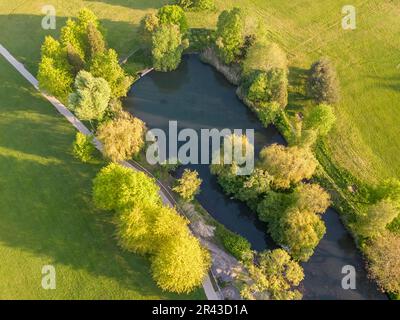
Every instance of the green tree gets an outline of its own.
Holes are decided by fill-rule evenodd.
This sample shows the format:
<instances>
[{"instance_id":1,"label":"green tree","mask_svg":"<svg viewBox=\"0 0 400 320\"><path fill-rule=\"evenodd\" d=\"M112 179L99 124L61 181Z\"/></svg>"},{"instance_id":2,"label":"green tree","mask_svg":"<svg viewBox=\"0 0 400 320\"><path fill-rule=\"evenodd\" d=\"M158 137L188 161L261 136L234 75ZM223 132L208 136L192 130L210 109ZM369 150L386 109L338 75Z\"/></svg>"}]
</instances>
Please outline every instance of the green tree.
<instances>
[{"instance_id":1,"label":"green tree","mask_svg":"<svg viewBox=\"0 0 400 320\"><path fill-rule=\"evenodd\" d=\"M179 29L176 25L163 25L157 29L153 35L152 40L152 49L153 65L156 70L165 72L175 70L179 65L181 61L181 57L184 49L184 45L182 41L182 36Z\"/></svg>"},{"instance_id":2,"label":"green tree","mask_svg":"<svg viewBox=\"0 0 400 320\"><path fill-rule=\"evenodd\" d=\"M68 62L67 54L66 50L62 48L61 44L56 40L50 36L47 35L41 48L41 59L38 70L38 79L40 88L62 99L66 98L70 92L73 81L73 74L72 69Z\"/></svg>"},{"instance_id":3,"label":"green tree","mask_svg":"<svg viewBox=\"0 0 400 320\"><path fill-rule=\"evenodd\" d=\"M339 100L340 94L339 83L336 71L331 61L327 58L322 58L313 64L310 69L309 74L307 85L308 94L318 103L336 104Z\"/></svg>"},{"instance_id":4,"label":"green tree","mask_svg":"<svg viewBox=\"0 0 400 320\"><path fill-rule=\"evenodd\" d=\"M111 91L107 81L102 78L95 78L88 72L82 70L78 74L75 80L74 86L75 88L74 92L70 94L68 107L75 112L79 119L84 120L96 120L100 121L102 120L108 106L110 99Z\"/></svg>"},{"instance_id":5,"label":"green tree","mask_svg":"<svg viewBox=\"0 0 400 320\"><path fill-rule=\"evenodd\" d=\"M87 27L88 50L88 56L92 59L97 55L105 52L106 48L105 42L102 34L98 29L93 23L89 23Z\"/></svg>"},{"instance_id":6,"label":"green tree","mask_svg":"<svg viewBox=\"0 0 400 320\"><path fill-rule=\"evenodd\" d=\"M304 278L304 273L302 267L296 262L292 260L287 252L282 249L274 249L276 250L262 252L258 258L258 264L251 263L246 265L249 272L250 278L240 291L243 298L251 300L262 299L285 300L297 300L301 299L302 295L296 288Z\"/></svg>"},{"instance_id":7,"label":"green tree","mask_svg":"<svg viewBox=\"0 0 400 320\"><path fill-rule=\"evenodd\" d=\"M274 144L261 150L259 167L267 171L271 175L273 176L273 185L277 188L287 189L292 185L298 183L304 179L310 179L314 173L318 163L310 149L306 148L301 148L296 146L290 147L286 147L278 144Z\"/></svg>"},{"instance_id":8,"label":"green tree","mask_svg":"<svg viewBox=\"0 0 400 320\"><path fill-rule=\"evenodd\" d=\"M152 44L152 40L153 34L159 26L161 24L157 15L153 13L149 13L144 16L141 20L139 25L138 32L141 42L143 43L145 47L150 48L151 48Z\"/></svg>"},{"instance_id":9,"label":"green tree","mask_svg":"<svg viewBox=\"0 0 400 320\"><path fill-rule=\"evenodd\" d=\"M303 261L307 261L312 255L316 246L317 246L324 235L326 231L325 225L318 215L309 211L304 210L302 211L295 207L288 209L285 213L278 218L272 220L269 224L269 228L271 235L275 241L285 246L287 246L292 256L296 259Z\"/></svg>"},{"instance_id":10,"label":"green tree","mask_svg":"<svg viewBox=\"0 0 400 320\"><path fill-rule=\"evenodd\" d=\"M179 6L177 5L166 5L159 9L157 16L161 25L170 25L170 24L178 26L181 33L185 34L188 29L188 25L184 10Z\"/></svg>"},{"instance_id":11,"label":"green tree","mask_svg":"<svg viewBox=\"0 0 400 320\"><path fill-rule=\"evenodd\" d=\"M130 159L140 151L144 147L145 124L139 119L132 116L128 113L123 111L119 113L117 117L113 120L102 123L97 130L97 137L103 144L103 154L108 158L115 162L117 162Z\"/></svg>"},{"instance_id":12,"label":"green tree","mask_svg":"<svg viewBox=\"0 0 400 320\"><path fill-rule=\"evenodd\" d=\"M234 8L230 11L226 10L221 13L218 19L216 35L216 46L218 54L223 61L227 64L230 64L235 61L236 57L240 54L240 50L244 43L244 23L241 10L238 8Z\"/></svg>"},{"instance_id":13,"label":"green tree","mask_svg":"<svg viewBox=\"0 0 400 320\"><path fill-rule=\"evenodd\" d=\"M294 193L296 205L300 210L305 210L321 214L325 212L331 203L330 199L330 195L322 188L317 184L310 184L302 184L296 188Z\"/></svg>"},{"instance_id":14,"label":"green tree","mask_svg":"<svg viewBox=\"0 0 400 320\"><path fill-rule=\"evenodd\" d=\"M177 180L177 185L172 189L179 194L184 200L188 201L192 201L194 198L194 196L200 192L200 186L202 182L202 181L198 176L198 172L194 170L194 171L187 169L185 169L183 174L181 178Z\"/></svg>"},{"instance_id":15,"label":"green tree","mask_svg":"<svg viewBox=\"0 0 400 320\"><path fill-rule=\"evenodd\" d=\"M395 218L399 216L399 208L392 200L386 199L382 200L375 204L370 206L365 214L358 219L359 220L357 225L359 233L365 237L374 237L384 232L386 228Z\"/></svg>"},{"instance_id":16,"label":"green tree","mask_svg":"<svg viewBox=\"0 0 400 320\"><path fill-rule=\"evenodd\" d=\"M147 204L155 205L153 204L161 205L161 200L159 194L159 188L153 179L148 177L144 173L133 170L114 163L112 163L100 170L93 181L93 201L97 208L107 210L125 210L137 206Z\"/></svg>"},{"instance_id":17,"label":"green tree","mask_svg":"<svg viewBox=\"0 0 400 320\"><path fill-rule=\"evenodd\" d=\"M305 120L305 129L311 129L315 130L322 136L326 136L329 132L334 124L336 119L334 112L331 106L324 104L320 104L313 107L310 111Z\"/></svg>"},{"instance_id":18,"label":"green tree","mask_svg":"<svg viewBox=\"0 0 400 320\"><path fill-rule=\"evenodd\" d=\"M80 132L77 132L75 140L73 144L73 153L75 157L85 163L90 162L93 158L93 154L95 150L95 147L93 143L93 137L92 135L88 136Z\"/></svg>"},{"instance_id":19,"label":"green tree","mask_svg":"<svg viewBox=\"0 0 400 320\"><path fill-rule=\"evenodd\" d=\"M120 65L119 65L117 53L112 49L110 49L101 54L98 54L94 57L90 66L90 71L94 77L103 77L108 83L111 89L111 97L116 98L125 97L129 89L133 82L133 78L127 75Z\"/></svg>"},{"instance_id":20,"label":"green tree","mask_svg":"<svg viewBox=\"0 0 400 320\"><path fill-rule=\"evenodd\" d=\"M206 275L210 265L210 258L209 254L200 244L198 240L188 233L187 235L173 238L163 244L158 252L152 259L151 268L153 277L158 285L164 290L179 293L189 293L201 285Z\"/></svg>"},{"instance_id":21,"label":"green tree","mask_svg":"<svg viewBox=\"0 0 400 320\"><path fill-rule=\"evenodd\" d=\"M71 65L73 69L73 73L75 76L85 67L85 63L77 51L72 45L68 44L66 48L67 54L67 58L70 65Z\"/></svg>"}]
</instances>

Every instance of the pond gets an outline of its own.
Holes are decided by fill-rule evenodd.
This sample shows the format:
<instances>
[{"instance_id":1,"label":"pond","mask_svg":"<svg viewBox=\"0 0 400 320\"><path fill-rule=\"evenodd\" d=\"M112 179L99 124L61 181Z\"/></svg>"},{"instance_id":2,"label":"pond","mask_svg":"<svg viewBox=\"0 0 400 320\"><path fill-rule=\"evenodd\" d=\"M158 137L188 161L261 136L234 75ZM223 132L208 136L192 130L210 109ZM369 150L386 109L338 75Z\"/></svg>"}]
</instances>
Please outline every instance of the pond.
<instances>
[{"instance_id":1,"label":"pond","mask_svg":"<svg viewBox=\"0 0 400 320\"><path fill-rule=\"evenodd\" d=\"M264 128L255 116L235 95L236 88L227 82L224 77L209 66L202 63L196 55L189 55L184 57L178 70L168 73L152 72L134 84L124 104L127 110L144 121L149 129L158 128L168 132L169 120L175 120L178 124L178 129L191 128L199 132L202 129L255 129L255 150L257 155L261 147L274 143L284 143L284 139L274 127ZM379 292L375 284L368 280L363 260L353 241L334 210L330 209L323 216L327 228L327 232L310 260L304 264L305 278L301 286L305 299L386 299L385 295ZM202 180L201 191L197 198L204 208L218 221L231 230L247 238L255 250L274 249L276 245L266 233L266 227L246 205L225 195L215 179L210 173L208 165L188 165L187 167L197 170ZM343 290L341 284L344 275L341 268L346 265L355 266L357 277L356 290Z\"/></svg>"}]
</instances>

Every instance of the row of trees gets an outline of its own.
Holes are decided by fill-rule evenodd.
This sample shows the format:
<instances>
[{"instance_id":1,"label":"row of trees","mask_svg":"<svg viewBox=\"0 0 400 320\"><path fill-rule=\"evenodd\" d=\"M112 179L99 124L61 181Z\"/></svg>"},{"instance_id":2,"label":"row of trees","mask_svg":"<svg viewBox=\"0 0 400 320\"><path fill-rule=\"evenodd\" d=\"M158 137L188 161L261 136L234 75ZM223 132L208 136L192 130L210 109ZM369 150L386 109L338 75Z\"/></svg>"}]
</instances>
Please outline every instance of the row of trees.
<instances>
[{"instance_id":1,"label":"row of trees","mask_svg":"<svg viewBox=\"0 0 400 320\"><path fill-rule=\"evenodd\" d=\"M107 51L101 28L95 15L87 9L80 10L77 21L69 19L61 31L60 42L47 36L42 47L42 59L39 66L39 79L40 87L68 102L68 106L80 120L89 121L96 136L102 142L104 156L113 162L101 170L93 181L93 202L97 208L115 212L114 219L116 225L119 244L127 251L150 255L152 274L157 284L164 290L180 293L187 293L200 286L210 264L210 256L188 229L188 221L177 213L175 209L163 205L159 193L159 189L155 181L144 174L114 163L131 158L140 152L144 145L145 123L122 110L119 98L125 96L133 79L127 76L119 64L117 54L111 48ZM74 155L85 162L91 162L94 153L93 137L78 133L73 148ZM184 198L191 199L198 190L200 183L196 174L186 172L176 188ZM167 9L159 18L163 21L163 15L170 17Z\"/></svg>"},{"instance_id":2,"label":"row of trees","mask_svg":"<svg viewBox=\"0 0 400 320\"><path fill-rule=\"evenodd\" d=\"M105 210L111 210L115 212L114 220L116 224L119 244L124 249L130 252L149 255L151 262L151 270L156 283L164 290L179 293L188 293L201 285L210 265L210 257L208 252L203 248L198 240L191 233L188 227L188 220L178 214L175 209L162 205L158 187L154 180L141 172L137 172L112 162L98 173L93 182L93 200L97 208Z\"/></svg>"}]
</instances>

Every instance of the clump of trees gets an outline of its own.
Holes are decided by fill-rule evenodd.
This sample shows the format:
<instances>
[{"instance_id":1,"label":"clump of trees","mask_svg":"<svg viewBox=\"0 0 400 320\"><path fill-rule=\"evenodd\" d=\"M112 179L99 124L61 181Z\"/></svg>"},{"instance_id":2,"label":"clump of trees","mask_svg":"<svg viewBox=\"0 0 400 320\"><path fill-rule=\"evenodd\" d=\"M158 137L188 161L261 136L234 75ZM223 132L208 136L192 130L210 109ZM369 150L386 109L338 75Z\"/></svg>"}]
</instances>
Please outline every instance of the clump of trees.
<instances>
[{"instance_id":1,"label":"clump of trees","mask_svg":"<svg viewBox=\"0 0 400 320\"><path fill-rule=\"evenodd\" d=\"M115 162L130 159L142 149L144 145L144 138L146 130L145 125L143 121L131 115L127 112L121 111L116 117L115 119L104 122L99 127L97 131L97 138L103 143L103 154L108 158Z\"/></svg>"},{"instance_id":2,"label":"clump of trees","mask_svg":"<svg viewBox=\"0 0 400 320\"><path fill-rule=\"evenodd\" d=\"M330 104L334 104L338 102L340 97L340 91L338 78L334 67L331 61L327 58L322 58L317 61L311 66L307 83L307 89L309 96L313 98L317 104L323 103Z\"/></svg>"},{"instance_id":3,"label":"clump of trees","mask_svg":"<svg viewBox=\"0 0 400 320\"><path fill-rule=\"evenodd\" d=\"M151 51L153 61L153 65L156 70L164 72L174 70L179 66L183 51L190 45L187 37L188 25L184 11L179 5L167 5L161 8L160 8L157 14L152 13L144 16L140 23L139 34L146 48Z\"/></svg>"},{"instance_id":4,"label":"clump of trees","mask_svg":"<svg viewBox=\"0 0 400 320\"><path fill-rule=\"evenodd\" d=\"M249 272L249 278L243 286L241 292L241 296L246 299L253 300L271 299L278 300L300 300L302 296L301 292L296 288L304 278L304 273L302 268L296 261L292 260L288 253L282 249L277 249L275 250L262 252L257 258L257 264L245 263L246 266Z\"/></svg>"},{"instance_id":5,"label":"clump of trees","mask_svg":"<svg viewBox=\"0 0 400 320\"><path fill-rule=\"evenodd\" d=\"M336 117L333 110L331 106L326 104L320 104L311 108L304 122L305 128L307 130L315 130L318 136L326 136L332 128L336 120Z\"/></svg>"},{"instance_id":6,"label":"clump of trees","mask_svg":"<svg viewBox=\"0 0 400 320\"><path fill-rule=\"evenodd\" d=\"M180 216L174 208L167 207L162 205L158 187L154 180L143 173L134 171L117 164L112 163L100 171L93 181L93 199L96 206L101 209L116 211L115 219L119 244L124 249L131 252L150 255L153 278L162 289L178 293L187 293L200 286L210 265L210 255L201 245L199 241L190 233L188 226L188 220Z\"/></svg>"},{"instance_id":7,"label":"clump of trees","mask_svg":"<svg viewBox=\"0 0 400 320\"><path fill-rule=\"evenodd\" d=\"M224 63L229 64L233 63L241 53L241 49L244 44L244 22L243 15L242 11L238 8L234 8L232 9L223 11L220 15L218 19L216 34L215 35L216 41L215 43L218 55Z\"/></svg>"},{"instance_id":8,"label":"clump of trees","mask_svg":"<svg viewBox=\"0 0 400 320\"><path fill-rule=\"evenodd\" d=\"M193 170L185 169L183 174L181 178L177 180L177 182L173 190L179 194L184 200L188 201L192 201L196 195L200 192L200 188L202 181L199 177L197 171Z\"/></svg>"},{"instance_id":9,"label":"clump of trees","mask_svg":"<svg viewBox=\"0 0 400 320\"><path fill-rule=\"evenodd\" d=\"M111 97L116 98L126 96L128 90L133 81L132 77L128 76L120 66L118 62L118 57L115 51L107 48L99 21L93 12L85 8L80 11L76 20L68 19L65 26L62 27L59 41L49 36L46 37L41 49L41 59L38 70L38 78L40 88L47 91L63 100L65 100L71 92L75 76L82 70L90 71L94 77L103 78L107 81L111 89Z\"/></svg>"}]
</instances>

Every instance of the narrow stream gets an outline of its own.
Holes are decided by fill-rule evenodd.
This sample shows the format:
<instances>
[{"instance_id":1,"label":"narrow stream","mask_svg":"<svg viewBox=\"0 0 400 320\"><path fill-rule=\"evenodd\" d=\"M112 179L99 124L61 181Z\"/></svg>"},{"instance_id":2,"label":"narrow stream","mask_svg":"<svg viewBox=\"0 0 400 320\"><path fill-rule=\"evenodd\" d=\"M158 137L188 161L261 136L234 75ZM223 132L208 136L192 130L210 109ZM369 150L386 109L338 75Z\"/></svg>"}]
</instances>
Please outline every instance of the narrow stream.
<instances>
[{"instance_id":1,"label":"narrow stream","mask_svg":"<svg viewBox=\"0 0 400 320\"><path fill-rule=\"evenodd\" d=\"M251 111L239 101L235 93L235 87L229 84L224 77L209 66L202 63L196 55L185 56L178 70L168 73L153 72L141 79L133 86L125 103L127 110L147 123L148 128L159 128L168 133L168 122L175 119L178 123L178 129L191 128L197 131L208 128L255 129L255 150L257 155L261 147L274 143L285 143L276 128L270 127L266 130ZM337 213L330 208L323 217L327 227L327 232L310 260L304 264L305 278L301 287L305 299L386 299L385 295L379 292L375 284L368 280L362 258L351 237L342 224ZM189 165L189 167L197 170L202 180L201 193L196 197L204 208L217 220L231 230L240 234L249 240L254 250L272 249L278 247L266 233L266 227L246 205L225 195L214 177L210 173L208 165ZM344 275L341 268L346 265L355 266L357 277L356 290L343 290L341 284Z\"/></svg>"}]
</instances>

